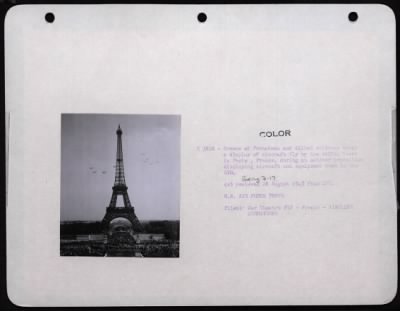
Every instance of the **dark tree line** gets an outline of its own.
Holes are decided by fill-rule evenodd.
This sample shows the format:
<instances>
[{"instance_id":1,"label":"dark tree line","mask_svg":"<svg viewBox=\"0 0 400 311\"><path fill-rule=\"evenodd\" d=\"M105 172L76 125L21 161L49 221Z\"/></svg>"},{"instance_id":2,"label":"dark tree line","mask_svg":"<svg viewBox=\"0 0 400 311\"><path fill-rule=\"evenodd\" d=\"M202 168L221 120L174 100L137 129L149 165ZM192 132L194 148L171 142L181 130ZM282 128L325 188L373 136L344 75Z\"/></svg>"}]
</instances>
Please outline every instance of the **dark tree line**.
<instances>
[{"instance_id":1,"label":"dark tree line","mask_svg":"<svg viewBox=\"0 0 400 311\"><path fill-rule=\"evenodd\" d=\"M67 235L88 234L100 234L102 233L102 229L101 222L97 221L99 222L75 222L61 223L60 228L60 234L63 235Z\"/></svg>"},{"instance_id":2,"label":"dark tree line","mask_svg":"<svg viewBox=\"0 0 400 311\"><path fill-rule=\"evenodd\" d=\"M142 222L144 233L165 234L166 239L173 240L179 240L180 233L179 232L179 221L154 221ZM73 235L84 234L99 234L103 233L101 222L97 221L98 222L73 222L61 223L60 228L60 232L61 236Z\"/></svg>"},{"instance_id":3,"label":"dark tree line","mask_svg":"<svg viewBox=\"0 0 400 311\"><path fill-rule=\"evenodd\" d=\"M146 233L165 234L165 237L170 240L179 240L180 233L179 230L179 221L148 221L150 222L143 223L144 231Z\"/></svg>"}]
</instances>

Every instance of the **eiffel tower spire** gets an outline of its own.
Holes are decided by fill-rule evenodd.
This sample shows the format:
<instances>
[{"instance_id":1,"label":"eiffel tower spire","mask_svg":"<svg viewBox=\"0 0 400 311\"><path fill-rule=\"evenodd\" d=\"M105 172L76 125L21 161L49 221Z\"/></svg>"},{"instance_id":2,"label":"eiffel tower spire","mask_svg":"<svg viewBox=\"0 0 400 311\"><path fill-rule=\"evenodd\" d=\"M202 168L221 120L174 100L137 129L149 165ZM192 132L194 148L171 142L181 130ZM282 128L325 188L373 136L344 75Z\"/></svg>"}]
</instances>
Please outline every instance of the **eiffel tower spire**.
<instances>
[{"instance_id":1,"label":"eiffel tower spire","mask_svg":"<svg viewBox=\"0 0 400 311\"><path fill-rule=\"evenodd\" d=\"M123 133L119 125L118 124L118 128L116 132L117 136L117 149L116 162L115 179L114 186L121 185L126 185L125 179L124 168L123 160L122 141L122 133Z\"/></svg>"},{"instance_id":2,"label":"eiffel tower spire","mask_svg":"<svg viewBox=\"0 0 400 311\"><path fill-rule=\"evenodd\" d=\"M134 231L142 231L142 227L134 212L134 208L131 204L127 190L128 188L126 185L125 179L123 158L122 143L122 130L119 124L116 132L117 136L117 146L115 178L114 185L111 190L113 190L109 206L107 208L106 214L103 219L103 225L106 230L109 223L115 218L120 217L128 219L132 224ZM124 206L117 206L117 200L118 196L122 196Z\"/></svg>"}]
</instances>

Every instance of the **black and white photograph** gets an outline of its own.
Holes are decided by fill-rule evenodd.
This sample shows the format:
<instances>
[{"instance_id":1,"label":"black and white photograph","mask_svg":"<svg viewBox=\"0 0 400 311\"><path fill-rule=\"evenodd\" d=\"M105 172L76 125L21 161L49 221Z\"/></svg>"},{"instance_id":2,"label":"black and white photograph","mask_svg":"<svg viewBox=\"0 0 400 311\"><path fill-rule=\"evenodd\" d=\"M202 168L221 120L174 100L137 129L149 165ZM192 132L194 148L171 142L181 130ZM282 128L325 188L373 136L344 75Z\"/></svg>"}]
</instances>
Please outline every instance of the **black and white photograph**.
<instances>
[{"instance_id":1,"label":"black and white photograph","mask_svg":"<svg viewBox=\"0 0 400 311\"><path fill-rule=\"evenodd\" d=\"M146 257L179 257L180 164L180 115L128 115L106 114L61 114L61 171L60 256Z\"/></svg>"}]
</instances>

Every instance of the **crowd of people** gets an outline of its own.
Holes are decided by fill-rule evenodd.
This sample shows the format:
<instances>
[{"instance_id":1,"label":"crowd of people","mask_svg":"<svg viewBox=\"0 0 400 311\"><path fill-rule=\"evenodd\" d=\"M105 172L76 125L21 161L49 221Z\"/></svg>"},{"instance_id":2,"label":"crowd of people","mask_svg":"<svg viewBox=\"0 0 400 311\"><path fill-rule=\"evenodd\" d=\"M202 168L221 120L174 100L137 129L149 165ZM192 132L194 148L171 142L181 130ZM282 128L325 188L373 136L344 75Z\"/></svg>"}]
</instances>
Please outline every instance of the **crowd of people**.
<instances>
[{"instance_id":1,"label":"crowd of people","mask_svg":"<svg viewBox=\"0 0 400 311\"><path fill-rule=\"evenodd\" d=\"M78 241L74 242L68 241L70 242L63 242L61 243L60 254L62 256L104 256L105 252L105 247L104 243L100 242L86 241Z\"/></svg>"},{"instance_id":2,"label":"crowd of people","mask_svg":"<svg viewBox=\"0 0 400 311\"><path fill-rule=\"evenodd\" d=\"M61 241L61 256L135 256L140 255L144 257L179 257L179 243L176 241L165 240L161 241L149 241L137 243L131 234L127 232L116 232L113 234L108 236L106 242L98 241Z\"/></svg>"},{"instance_id":3,"label":"crowd of people","mask_svg":"<svg viewBox=\"0 0 400 311\"><path fill-rule=\"evenodd\" d=\"M168 243L170 244L163 244L159 245L155 244L145 244L144 247L141 252L144 257L179 257L179 247L172 245L174 244Z\"/></svg>"}]
</instances>

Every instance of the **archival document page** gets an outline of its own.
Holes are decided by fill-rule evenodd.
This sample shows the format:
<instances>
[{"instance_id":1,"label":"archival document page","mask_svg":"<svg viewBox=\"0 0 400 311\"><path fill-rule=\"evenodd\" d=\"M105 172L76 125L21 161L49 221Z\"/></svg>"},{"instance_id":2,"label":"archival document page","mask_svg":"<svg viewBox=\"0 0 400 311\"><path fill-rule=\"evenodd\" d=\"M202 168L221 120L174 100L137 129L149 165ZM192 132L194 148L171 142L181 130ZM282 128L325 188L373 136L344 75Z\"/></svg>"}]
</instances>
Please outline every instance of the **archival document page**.
<instances>
[{"instance_id":1,"label":"archival document page","mask_svg":"<svg viewBox=\"0 0 400 311\"><path fill-rule=\"evenodd\" d=\"M393 113L395 109L395 17L391 9L383 5L18 5L8 11L5 21L5 63L8 148L7 247L7 285L9 298L18 305L33 306L228 305L382 304L392 300L397 290L397 244L395 175L393 163ZM69 221L92 221L107 226L104 235L63 232ZM159 228L152 221L177 224L174 236ZM200 21L199 13L206 14L206 20ZM112 200L122 195L122 204Z\"/></svg>"}]
</instances>

